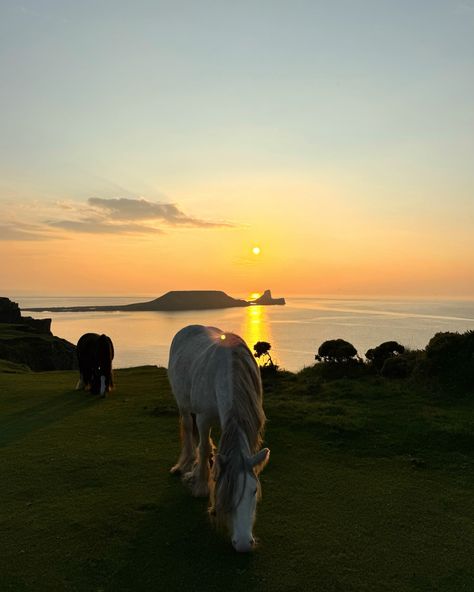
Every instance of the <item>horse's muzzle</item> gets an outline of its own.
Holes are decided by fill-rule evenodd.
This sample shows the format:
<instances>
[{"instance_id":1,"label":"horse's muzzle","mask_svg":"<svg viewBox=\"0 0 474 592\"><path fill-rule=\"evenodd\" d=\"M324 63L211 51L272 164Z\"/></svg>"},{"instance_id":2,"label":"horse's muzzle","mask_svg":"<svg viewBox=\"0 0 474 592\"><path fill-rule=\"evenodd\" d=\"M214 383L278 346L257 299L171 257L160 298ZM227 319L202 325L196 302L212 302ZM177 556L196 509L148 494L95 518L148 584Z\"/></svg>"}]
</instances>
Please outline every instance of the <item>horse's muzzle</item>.
<instances>
[{"instance_id":1,"label":"horse's muzzle","mask_svg":"<svg viewBox=\"0 0 474 592\"><path fill-rule=\"evenodd\" d=\"M232 544L234 548L237 552L246 553L252 551L255 545L255 540L252 536L248 541L238 541L232 540Z\"/></svg>"}]
</instances>

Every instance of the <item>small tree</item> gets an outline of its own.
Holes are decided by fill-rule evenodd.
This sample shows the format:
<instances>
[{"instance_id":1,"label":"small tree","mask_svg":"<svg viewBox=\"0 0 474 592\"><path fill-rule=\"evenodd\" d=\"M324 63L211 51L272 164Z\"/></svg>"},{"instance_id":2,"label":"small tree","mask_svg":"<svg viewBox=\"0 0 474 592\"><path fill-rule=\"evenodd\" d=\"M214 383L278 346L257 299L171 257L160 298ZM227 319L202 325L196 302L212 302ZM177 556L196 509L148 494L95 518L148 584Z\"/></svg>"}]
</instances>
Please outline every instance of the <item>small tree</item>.
<instances>
[{"instance_id":1,"label":"small tree","mask_svg":"<svg viewBox=\"0 0 474 592\"><path fill-rule=\"evenodd\" d=\"M429 342L426 348L426 361L425 366L428 373L431 377L436 379L442 386L452 391L467 392L472 392L474 381L474 331L468 331L463 333L445 332L441 332L434 335Z\"/></svg>"},{"instance_id":2,"label":"small tree","mask_svg":"<svg viewBox=\"0 0 474 592\"><path fill-rule=\"evenodd\" d=\"M253 347L255 354L254 353L255 358L259 359L263 358L264 360L262 366L267 367L275 368L275 365L273 361L269 352L271 348L271 344L267 342L263 341L258 341Z\"/></svg>"},{"instance_id":3,"label":"small tree","mask_svg":"<svg viewBox=\"0 0 474 592\"><path fill-rule=\"evenodd\" d=\"M434 362L434 366L442 367L444 366L449 367L458 359L460 354L465 348L465 344L469 341L471 332L461 334L457 332L437 332L430 340L426 348L427 357Z\"/></svg>"},{"instance_id":4,"label":"small tree","mask_svg":"<svg viewBox=\"0 0 474 592\"><path fill-rule=\"evenodd\" d=\"M365 355L368 360L373 363L375 368L380 371L384 365L385 361L389 359L397 356L405 352L405 348L396 341L387 341L374 348L368 350Z\"/></svg>"},{"instance_id":5,"label":"small tree","mask_svg":"<svg viewBox=\"0 0 474 592\"><path fill-rule=\"evenodd\" d=\"M314 357L317 361L343 363L354 359L357 355L357 351L352 344L342 339L336 339L334 340L329 340L322 343L318 350L318 354Z\"/></svg>"}]
</instances>

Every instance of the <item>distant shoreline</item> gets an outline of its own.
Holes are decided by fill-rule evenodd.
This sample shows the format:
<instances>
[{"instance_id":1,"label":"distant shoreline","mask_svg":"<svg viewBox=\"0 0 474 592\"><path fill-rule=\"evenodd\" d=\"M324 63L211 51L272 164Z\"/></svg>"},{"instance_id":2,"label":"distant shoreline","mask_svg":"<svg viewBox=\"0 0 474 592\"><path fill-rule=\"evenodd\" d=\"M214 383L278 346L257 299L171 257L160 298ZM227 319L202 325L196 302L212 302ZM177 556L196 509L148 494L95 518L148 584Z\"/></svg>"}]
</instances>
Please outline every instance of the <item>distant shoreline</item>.
<instances>
[{"instance_id":1,"label":"distant shoreline","mask_svg":"<svg viewBox=\"0 0 474 592\"><path fill-rule=\"evenodd\" d=\"M34 312L107 312L160 311L180 311L203 310L211 310L258 305L286 305L285 298L273 298L270 290L265 290L262 296L250 301L232 298L223 291L170 291L162 296L150 301L121 305L64 306L60 307L45 306L41 307L24 307L23 310Z\"/></svg>"}]
</instances>

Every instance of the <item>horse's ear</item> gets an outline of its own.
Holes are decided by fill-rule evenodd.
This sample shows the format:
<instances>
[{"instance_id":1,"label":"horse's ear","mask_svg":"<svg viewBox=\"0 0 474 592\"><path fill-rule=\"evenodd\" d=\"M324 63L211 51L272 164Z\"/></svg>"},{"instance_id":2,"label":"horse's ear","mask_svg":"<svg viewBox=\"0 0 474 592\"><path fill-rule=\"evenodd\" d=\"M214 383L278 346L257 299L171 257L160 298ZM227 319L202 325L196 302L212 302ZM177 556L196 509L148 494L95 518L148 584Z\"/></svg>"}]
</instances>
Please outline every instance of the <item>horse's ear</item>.
<instances>
[{"instance_id":1,"label":"horse's ear","mask_svg":"<svg viewBox=\"0 0 474 592\"><path fill-rule=\"evenodd\" d=\"M255 455L249 459L249 463L251 468L255 469L257 473L261 472L268 462L270 455L270 451L268 448L264 448Z\"/></svg>"}]
</instances>

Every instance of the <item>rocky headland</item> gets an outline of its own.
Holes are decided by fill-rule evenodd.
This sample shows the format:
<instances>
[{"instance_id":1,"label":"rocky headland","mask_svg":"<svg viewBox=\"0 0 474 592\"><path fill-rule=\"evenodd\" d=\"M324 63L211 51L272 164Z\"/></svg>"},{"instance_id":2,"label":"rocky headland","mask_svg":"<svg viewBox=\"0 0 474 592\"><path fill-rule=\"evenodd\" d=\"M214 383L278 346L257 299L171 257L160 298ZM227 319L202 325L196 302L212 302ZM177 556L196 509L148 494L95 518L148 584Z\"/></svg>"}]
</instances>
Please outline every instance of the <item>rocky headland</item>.
<instances>
[{"instance_id":1,"label":"rocky headland","mask_svg":"<svg viewBox=\"0 0 474 592\"><path fill-rule=\"evenodd\" d=\"M285 298L273 298L270 290L265 290L263 294L258 298L250 302L250 304L259 305L285 305L286 303Z\"/></svg>"},{"instance_id":2,"label":"rocky headland","mask_svg":"<svg viewBox=\"0 0 474 592\"><path fill-rule=\"evenodd\" d=\"M19 368L36 371L59 370L67 370L77 368L75 345L63 339L54 336L51 331L51 319L35 319L31 317L23 317L18 304L5 297L0 297L0 360L3 371L15 371Z\"/></svg>"}]
</instances>

